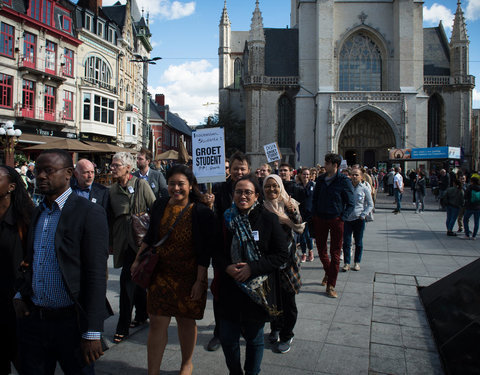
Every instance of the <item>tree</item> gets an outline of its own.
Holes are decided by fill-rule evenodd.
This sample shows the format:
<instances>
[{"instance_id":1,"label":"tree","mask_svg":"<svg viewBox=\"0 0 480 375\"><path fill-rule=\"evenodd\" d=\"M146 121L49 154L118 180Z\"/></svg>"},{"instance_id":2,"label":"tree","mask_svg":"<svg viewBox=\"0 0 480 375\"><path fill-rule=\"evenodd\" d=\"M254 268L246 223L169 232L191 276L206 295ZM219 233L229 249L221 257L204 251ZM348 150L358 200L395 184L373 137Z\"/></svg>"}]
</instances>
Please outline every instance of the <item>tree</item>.
<instances>
[{"instance_id":1,"label":"tree","mask_svg":"<svg viewBox=\"0 0 480 375\"><path fill-rule=\"evenodd\" d=\"M235 151L239 150L245 152L245 121L240 121L234 111L230 109L225 110L221 110L205 119L205 127L223 127L225 131L225 140L226 156L233 154Z\"/></svg>"}]
</instances>

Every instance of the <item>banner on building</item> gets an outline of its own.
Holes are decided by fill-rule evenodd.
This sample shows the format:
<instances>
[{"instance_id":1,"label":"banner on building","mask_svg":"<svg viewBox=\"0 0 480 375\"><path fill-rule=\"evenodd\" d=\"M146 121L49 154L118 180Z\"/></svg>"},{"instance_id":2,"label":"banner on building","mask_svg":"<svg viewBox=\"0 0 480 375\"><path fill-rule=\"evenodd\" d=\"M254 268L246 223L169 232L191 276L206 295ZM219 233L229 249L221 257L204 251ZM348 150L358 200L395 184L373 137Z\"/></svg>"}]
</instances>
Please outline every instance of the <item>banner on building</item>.
<instances>
[{"instance_id":1,"label":"banner on building","mask_svg":"<svg viewBox=\"0 0 480 375\"><path fill-rule=\"evenodd\" d=\"M225 153L224 132L224 128L209 128L205 129L200 129L192 132L192 153L193 171L199 183L206 183L221 182L225 181Z\"/></svg>"},{"instance_id":2,"label":"banner on building","mask_svg":"<svg viewBox=\"0 0 480 375\"><path fill-rule=\"evenodd\" d=\"M265 154L269 163L279 160L281 160L281 153L279 149L278 144L276 142L265 145L264 144L264 148Z\"/></svg>"},{"instance_id":3,"label":"banner on building","mask_svg":"<svg viewBox=\"0 0 480 375\"><path fill-rule=\"evenodd\" d=\"M413 160L421 160L444 159L461 159L461 147L452 147L444 146L442 147L419 148L403 149L394 149L390 150L389 154L389 158L392 160L406 159Z\"/></svg>"}]
</instances>

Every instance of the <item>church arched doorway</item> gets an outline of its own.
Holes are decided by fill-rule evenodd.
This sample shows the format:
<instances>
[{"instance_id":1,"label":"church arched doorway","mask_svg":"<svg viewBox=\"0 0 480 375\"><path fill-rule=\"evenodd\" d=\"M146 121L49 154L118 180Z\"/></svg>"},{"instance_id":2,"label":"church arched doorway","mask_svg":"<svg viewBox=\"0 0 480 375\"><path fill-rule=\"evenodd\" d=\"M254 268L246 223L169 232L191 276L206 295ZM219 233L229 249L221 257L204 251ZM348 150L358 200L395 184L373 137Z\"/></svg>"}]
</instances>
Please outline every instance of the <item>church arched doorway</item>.
<instances>
[{"instance_id":1,"label":"church arched doorway","mask_svg":"<svg viewBox=\"0 0 480 375\"><path fill-rule=\"evenodd\" d=\"M347 165L359 164L363 166L372 167L376 166L376 163L380 161L388 161L388 149L396 147L395 136L392 130L384 118L373 112L366 110L354 116L345 126L339 138L338 151L347 161Z\"/></svg>"}]
</instances>

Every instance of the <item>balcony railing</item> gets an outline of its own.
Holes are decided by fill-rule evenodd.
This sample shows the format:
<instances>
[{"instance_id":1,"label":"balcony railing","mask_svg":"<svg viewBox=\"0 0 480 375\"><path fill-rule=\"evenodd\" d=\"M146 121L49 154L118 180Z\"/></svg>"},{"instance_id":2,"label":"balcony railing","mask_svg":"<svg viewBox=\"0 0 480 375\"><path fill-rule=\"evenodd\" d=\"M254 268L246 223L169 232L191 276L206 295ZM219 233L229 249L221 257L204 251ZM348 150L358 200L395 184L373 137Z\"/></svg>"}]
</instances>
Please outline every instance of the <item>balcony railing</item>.
<instances>
[{"instance_id":1,"label":"balcony railing","mask_svg":"<svg viewBox=\"0 0 480 375\"><path fill-rule=\"evenodd\" d=\"M257 84L277 86L293 86L298 85L299 78L296 76L279 77L257 76L248 76L244 78L244 85Z\"/></svg>"},{"instance_id":2,"label":"balcony railing","mask_svg":"<svg viewBox=\"0 0 480 375\"><path fill-rule=\"evenodd\" d=\"M397 102L402 100L402 94L395 92L384 92L380 91L368 92L357 92L359 91L351 92L346 91L334 94L334 100L338 101L359 102L369 101L376 102Z\"/></svg>"},{"instance_id":3,"label":"balcony railing","mask_svg":"<svg viewBox=\"0 0 480 375\"><path fill-rule=\"evenodd\" d=\"M424 85L440 86L465 84L466 85L475 85L475 77L471 75L465 75L463 76L424 76Z\"/></svg>"},{"instance_id":4,"label":"balcony railing","mask_svg":"<svg viewBox=\"0 0 480 375\"><path fill-rule=\"evenodd\" d=\"M64 124L66 123L66 118L65 114L63 110L57 111L46 111L42 108L38 108L22 107L18 106L18 107L15 111L16 118L17 117L39 121L45 121Z\"/></svg>"},{"instance_id":5,"label":"balcony railing","mask_svg":"<svg viewBox=\"0 0 480 375\"><path fill-rule=\"evenodd\" d=\"M106 83L89 77L83 77L85 78L81 78L81 83L86 86L95 87L107 90L115 94L117 94L117 88Z\"/></svg>"},{"instance_id":6,"label":"balcony railing","mask_svg":"<svg viewBox=\"0 0 480 375\"><path fill-rule=\"evenodd\" d=\"M65 81L67 77L73 77L73 74L68 74L66 67L61 65L57 66L55 62L50 62L46 63L45 59L33 58L33 56L28 56L20 55L18 60L18 64L19 70L28 70L35 74L47 75L53 79L61 81Z\"/></svg>"}]
</instances>

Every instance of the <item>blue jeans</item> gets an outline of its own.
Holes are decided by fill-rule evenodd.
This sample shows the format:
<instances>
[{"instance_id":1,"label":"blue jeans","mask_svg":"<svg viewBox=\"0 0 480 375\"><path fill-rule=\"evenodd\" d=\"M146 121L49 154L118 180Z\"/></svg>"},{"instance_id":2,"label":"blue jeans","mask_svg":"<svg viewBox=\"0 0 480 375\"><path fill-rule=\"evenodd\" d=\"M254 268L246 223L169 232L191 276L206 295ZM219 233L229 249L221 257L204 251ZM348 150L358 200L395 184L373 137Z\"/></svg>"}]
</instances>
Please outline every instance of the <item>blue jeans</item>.
<instances>
[{"instance_id":1,"label":"blue jeans","mask_svg":"<svg viewBox=\"0 0 480 375\"><path fill-rule=\"evenodd\" d=\"M360 263L361 261L363 250L363 237L365 226L365 221L360 219L350 221L345 221L344 224L343 242L344 264L350 264L351 260L352 232L355 242L355 250L354 263Z\"/></svg>"},{"instance_id":2,"label":"blue jeans","mask_svg":"<svg viewBox=\"0 0 480 375\"><path fill-rule=\"evenodd\" d=\"M459 213L459 209L460 208L447 205L446 208L447 215L446 222L447 231L452 231Z\"/></svg>"},{"instance_id":3,"label":"blue jeans","mask_svg":"<svg viewBox=\"0 0 480 375\"><path fill-rule=\"evenodd\" d=\"M304 232L300 235L300 243L301 249L303 254L305 254L308 247L308 250L312 250L313 248L313 242L309 232L308 226L308 222L305 226Z\"/></svg>"},{"instance_id":4,"label":"blue jeans","mask_svg":"<svg viewBox=\"0 0 480 375\"><path fill-rule=\"evenodd\" d=\"M474 219L474 228L473 232L472 237L476 237L479 228L480 216L480 210L476 210L466 209L464 215L464 224L465 234L466 236L470 236L469 224L469 220L472 215L473 215Z\"/></svg>"},{"instance_id":5,"label":"blue jeans","mask_svg":"<svg viewBox=\"0 0 480 375\"><path fill-rule=\"evenodd\" d=\"M415 194L416 212L423 211L424 211L425 206L424 205L424 201L425 195L420 192L421 191L416 191ZM421 208L420 210L420 206L421 204Z\"/></svg>"},{"instance_id":6,"label":"blue jeans","mask_svg":"<svg viewBox=\"0 0 480 375\"><path fill-rule=\"evenodd\" d=\"M254 375L259 374L264 350L264 322L235 322L223 319L220 319L217 323L219 326L220 335L219 335L227 366L231 375L243 374L240 358L240 334L244 337L246 343L245 362L244 367L245 371L245 375Z\"/></svg>"},{"instance_id":7,"label":"blue jeans","mask_svg":"<svg viewBox=\"0 0 480 375\"><path fill-rule=\"evenodd\" d=\"M29 316L17 320L17 330L19 345L19 355L22 368L21 375L54 375L57 361L58 361L64 374L69 375L94 375L95 373L93 364L85 366L80 344L81 340L81 334L78 327L77 317L75 316L46 320L41 318L39 314L33 311Z\"/></svg>"},{"instance_id":8,"label":"blue jeans","mask_svg":"<svg viewBox=\"0 0 480 375\"><path fill-rule=\"evenodd\" d=\"M402 194L399 189L395 188L394 191L395 200L396 204L397 205L396 210L400 212L401 210L401 206Z\"/></svg>"}]
</instances>

